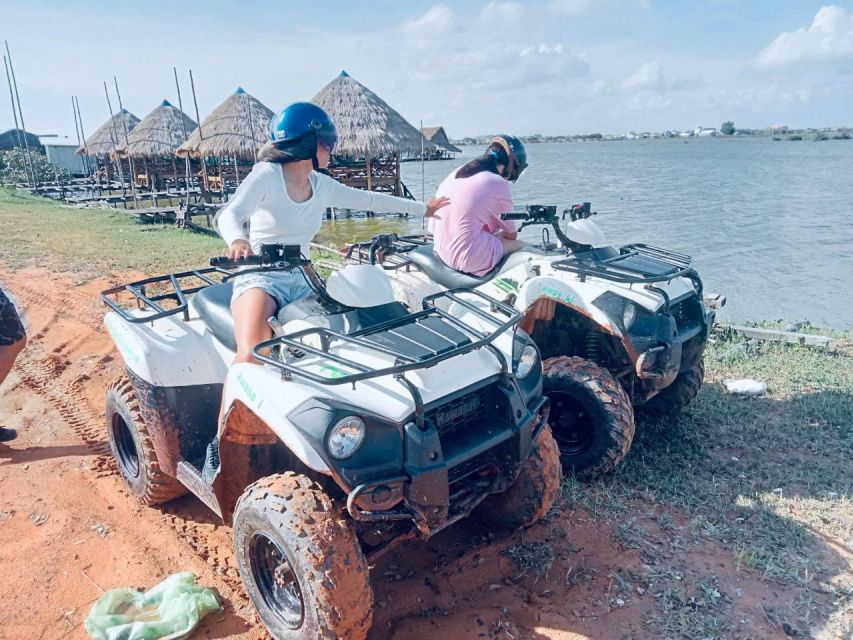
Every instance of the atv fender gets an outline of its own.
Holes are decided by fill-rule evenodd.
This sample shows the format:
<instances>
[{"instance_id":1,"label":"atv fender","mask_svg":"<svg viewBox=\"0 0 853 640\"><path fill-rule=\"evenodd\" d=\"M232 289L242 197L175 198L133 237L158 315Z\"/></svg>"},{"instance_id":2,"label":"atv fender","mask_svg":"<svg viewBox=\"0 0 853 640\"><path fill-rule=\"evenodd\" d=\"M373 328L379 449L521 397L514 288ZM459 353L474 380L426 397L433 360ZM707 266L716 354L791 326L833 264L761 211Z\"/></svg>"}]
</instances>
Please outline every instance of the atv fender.
<instances>
[{"instance_id":1,"label":"atv fender","mask_svg":"<svg viewBox=\"0 0 853 640\"><path fill-rule=\"evenodd\" d=\"M283 380L279 372L254 364L240 363L232 366L227 377L224 394L226 411L232 411L237 400L259 418L298 459L311 469L326 475L331 475L330 470L318 453L286 418L293 409L308 400L322 394L316 389L308 387L297 382Z\"/></svg>"},{"instance_id":2,"label":"atv fender","mask_svg":"<svg viewBox=\"0 0 853 640\"><path fill-rule=\"evenodd\" d=\"M105 325L127 367L134 375L155 387L175 387L197 385L221 384L227 372L226 356L217 352L217 346L210 337L197 332L187 323L170 316L148 323L131 324L125 321L116 313L110 312L105 315Z\"/></svg>"},{"instance_id":3,"label":"atv fender","mask_svg":"<svg viewBox=\"0 0 853 640\"><path fill-rule=\"evenodd\" d=\"M569 284L557 278L545 276L531 278L521 289L516 299L515 306L524 316L520 326L525 332L532 333L536 320L547 321L553 319L557 304L589 319L605 333L618 339L632 363L636 363L639 356L629 338L611 320L602 310L594 306L586 304L582 296Z\"/></svg>"}]
</instances>

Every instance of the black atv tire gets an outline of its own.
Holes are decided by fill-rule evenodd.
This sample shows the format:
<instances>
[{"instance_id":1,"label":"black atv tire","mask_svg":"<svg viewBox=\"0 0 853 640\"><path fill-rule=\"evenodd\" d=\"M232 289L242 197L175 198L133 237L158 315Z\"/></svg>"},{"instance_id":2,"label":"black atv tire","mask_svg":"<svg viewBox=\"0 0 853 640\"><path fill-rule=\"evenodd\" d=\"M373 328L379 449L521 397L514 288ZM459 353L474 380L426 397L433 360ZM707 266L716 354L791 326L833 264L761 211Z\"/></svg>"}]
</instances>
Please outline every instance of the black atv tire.
<instances>
[{"instance_id":1,"label":"black atv tire","mask_svg":"<svg viewBox=\"0 0 853 640\"><path fill-rule=\"evenodd\" d=\"M514 530L533 525L550 510L559 492L562 475L558 446L551 433L550 428L546 425L540 432L514 484L504 492L489 496L476 508L476 517L485 525L494 530Z\"/></svg>"},{"instance_id":2,"label":"black atv tire","mask_svg":"<svg viewBox=\"0 0 853 640\"><path fill-rule=\"evenodd\" d=\"M693 367L679 373L670 386L666 388L639 407L637 413L644 418L654 418L674 415L686 409L696 397L703 383L705 370L704 359L700 359Z\"/></svg>"},{"instance_id":3,"label":"black atv tire","mask_svg":"<svg viewBox=\"0 0 853 640\"><path fill-rule=\"evenodd\" d=\"M579 357L561 356L544 360L543 392L551 399L550 426L559 447L564 473L573 473L576 477L586 480L611 472L627 453L634 437L635 425L633 408L627 393L610 372L593 362Z\"/></svg>"},{"instance_id":4,"label":"black atv tire","mask_svg":"<svg viewBox=\"0 0 853 640\"><path fill-rule=\"evenodd\" d=\"M164 503L187 493L187 489L176 479L167 475L162 471L148 430L142 418L137 397L130 380L125 376L121 376L111 384L106 393L106 424L111 450L121 475L133 493L146 505L154 505Z\"/></svg>"},{"instance_id":5,"label":"black atv tire","mask_svg":"<svg viewBox=\"0 0 853 640\"><path fill-rule=\"evenodd\" d=\"M261 479L248 487L238 501L233 517L233 534L238 567L246 590L264 626L276 640L340 639L363 640L372 624L373 593L369 581L367 564L351 525L319 485L304 475L286 472Z\"/></svg>"}]
</instances>

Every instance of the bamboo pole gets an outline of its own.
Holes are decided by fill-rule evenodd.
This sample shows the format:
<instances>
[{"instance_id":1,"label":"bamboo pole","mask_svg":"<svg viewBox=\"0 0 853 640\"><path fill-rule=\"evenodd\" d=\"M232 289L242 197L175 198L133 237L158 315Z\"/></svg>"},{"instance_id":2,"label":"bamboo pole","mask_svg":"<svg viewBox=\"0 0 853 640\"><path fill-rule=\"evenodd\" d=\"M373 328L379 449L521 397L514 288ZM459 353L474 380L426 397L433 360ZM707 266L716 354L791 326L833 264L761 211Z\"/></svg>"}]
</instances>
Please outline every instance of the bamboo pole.
<instances>
[{"instance_id":1,"label":"bamboo pole","mask_svg":"<svg viewBox=\"0 0 853 640\"><path fill-rule=\"evenodd\" d=\"M372 192L372 180L371 159L369 150L366 150L365 156L367 177L367 190Z\"/></svg>"},{"instance_id":2,"label":"bamboo pole","mask_svg":"<svg viewBox=\"0 0 853 640\"><path fill-rule=\"evenodd\" d=\"M72 108L73 113L78 149L82 146L81 142L80 133L77 117L76 106L73 95L71 96ZM85 161L85 157L81 157L81 163L87 178L88 178L88 170Z\"/></svg>"},{"instance_id":3,"label":"bamboo pole","mask_svg":"<svg viewBox=\"0 0 853 640\"><path fill-rule=\"evenodd\" d=\"M131 191L134 199L134 203L137 204L136 177L136 173L132 156L130 154L128 137L127 120L124 116L124 111L116 76L114 76L114 81L120 112L119 112L122 117L122 123L124 132L125 146L128 156L129 170L131 174ZM146 169L146 177L147 175L147 167Z\"/></svg>"},{"instance_id":4,"label":"bamboo pole","mask_svg":"<svg viewBox=\"0 0 853 640\"><path fill-rule=\"evenodd\" d=\"M29 147L25 123L20 101L20 97L18 89L12 60L8 42L4 40L8 62L9 70L11 74L12 83L14 88L15 100L17 104L18 114L20 117L20 126L22 131L21 136L23 138L26 160L26 162L29 166L29 171L32 178L32 186L36 189L37 183Z\"/></svg>"},{"instance_id":5,"label":"bamboo pole","mask_svg":"<svg viewBox=\"0 0 853 640\"><path fill-rule=\"evenodd\" d=\"M182 115L181 120L182 129L185 143L188 139L188 134L186 128L186 124L183 118L184 111L182 104L182 98L176 68L177 67L173 67L173 71L175 80L180 111ZM191 180L191 163L189 153L185 159L185 187L186 205L189 206L189 192Z\"/></svg>"},{"instance_id":6,"label":"bamboo pole","mask_svg":"<svg viewBox=\"0 0 853 640\"><path fill-rule=\"evenodd\" d=\"M23 150L23 142L21 138L21 131L19 126L13 91L9 71L8 64L5 54L3 57L9 91L15 128L15 137L17 141L17 146ZM25 171L27 174L27 178L28 184L30 179L29 171L26 165L26 158L25 161Z\"/></svg>"},{"instance_id":7,"label":"bamboo pole","mask_svg":"<svg viewBox=\"0 0 853 640\"><path fill-rule=\"evenodd\" d=\"M122 188L122 193L123 197L126 197L126 188L123 173L123 167L117 153L117 132L115 126L115 120L111 105L111 101L108 93L106 81L103 82L103 83L110 116L110 128L109 126L110 137L113 147L113 153ZM126 209L126 201L124 204Z\"/></svg>"},{"instance_id":8,"label":"bamboo pole","mask_svg":"<svg viewBox=\"0 0 853 640\"><path fill-rule=\"evenodd\" d=\"M425 200L425 160L424 156L425 152L424 143L425 141L423 129L423 123L420 119L421 147L421 157L422 191L422 202L426 201ZM426 216L422 216L422 231L425 231L426 227Z\"/></svg>"},{"instance_id":9,"label":"bamboo pole","mask_svg":"<svg viewBox=\"0 0 853 640\"><path fill-rule=\"evenodd\" d=\"M193 99L194 107L197 119L199 135L199 140L203 142L203 132L197 102L196 94L194 86L194 80L191 68L189 74ZM202 191L209 191L206 163L206 158L203 156L201 151L199 151L199 156L201 160L201 166L202 178L204 186ZM209 202L212 198L208 197L204 199Z\"/></svg>"},{"instance_id":10,"label":"bamboo pole","mask_svg":"<svg viewBox=\"0 0 853 640\"><path fill-rule=\"evenodd\" d=\"M245 100L248 113L249 120L250 136L250 143L252 146L254 161L256 164L258 160L257 153L257 143L254 137L254 133L253 116L251 106L248 95L244 93ZM239 177L238 179L238 186L239 184Z\"/></svg>"},{"instance_id":11,"label":"bamboo pole","mask_svg":"<svg viewBox=\"0 0 853 640\"><path fill-rule=\"evenodd\" d=\"M88 153L87 142L83 125L82 118L82 113L79 104L79 99L75 96L73 96L77 109L77 115L79 119L81 136L83 140L83 144L85 163L88 172L90 168L89 160L90 158ZM100 184L100 177L97 182ZM97 158L96 160L96 170L97 168Z\"/></svg>"}]
</instances>

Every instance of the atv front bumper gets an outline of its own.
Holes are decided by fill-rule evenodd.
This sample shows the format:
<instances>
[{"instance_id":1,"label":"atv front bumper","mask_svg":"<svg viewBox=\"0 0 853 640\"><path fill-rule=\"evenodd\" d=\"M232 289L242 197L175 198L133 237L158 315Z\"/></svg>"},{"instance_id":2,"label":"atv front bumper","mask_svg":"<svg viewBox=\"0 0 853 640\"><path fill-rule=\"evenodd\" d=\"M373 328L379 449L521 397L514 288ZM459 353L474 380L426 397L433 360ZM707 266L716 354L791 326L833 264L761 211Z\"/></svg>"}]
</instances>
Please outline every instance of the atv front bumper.
<instances>
[{"instance_id":1,"label":"atv front bumper","mask_svg":"<svg viewBox=\"0 0 853 640\"><path fill-rule=\"evenodd\" d=\"M634 364L635 375L643 382L647 397L650 397L673 382L680 372L688 370L695 366L702 357L715 319L715 311L705 309L699 297L692 297L671 306L669 314L659 314L656 336L632 337L632 343L638 354Z\"/></svg>"},{"instance_id":2,"label":"atv front bumper","mask_svg":"<svg viewBox=\"0 0 853 640\"><path fill-rule=\"evenodd\" d=\"M439 433L434 423L428 421L422 430L413 421L404 426L405 466L402 474L372 481L355 487L347 496L347 510L355 520L369 522L411 521L423 537L429 537L468 515L488 495L506 490L514 483L528 455L531 446L548 420L550 401L542 396L530 407L525 406L517 393L506 393L509 405L508 420L476 420L455 431Z\"/></svg>"}]
</instances>

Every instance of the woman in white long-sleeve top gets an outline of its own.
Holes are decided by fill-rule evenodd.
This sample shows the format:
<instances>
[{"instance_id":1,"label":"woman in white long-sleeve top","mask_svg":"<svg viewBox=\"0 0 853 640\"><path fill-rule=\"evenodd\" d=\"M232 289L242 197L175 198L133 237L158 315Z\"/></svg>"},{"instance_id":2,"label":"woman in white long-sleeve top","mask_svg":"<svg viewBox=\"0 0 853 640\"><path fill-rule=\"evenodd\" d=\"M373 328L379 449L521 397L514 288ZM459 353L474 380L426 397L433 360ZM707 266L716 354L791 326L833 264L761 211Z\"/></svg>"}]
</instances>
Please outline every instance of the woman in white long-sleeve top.
<instances>
[{"instance_id":1,"label":"woman in white long-sleeve top","mask_svg":"<svg viewBox=\"0 0 853 640\"><path fill-rule=\"evenodd\" d=\"M295 103L284 109L271 123L271 140L261 151L258 162L237 190L230 202L216 217L217 228L228 245L227 254L232 259L253 255L258 252L262 244L300 244L304 255L309 256L310 243L320 228L326 209L332 207L417 214L431 216L448 202L445 197L424 203L344 186L318 170L327 167L337 140L336 127L324 109L310 103ZM248 274L234 278L231 306L234 319L237 348L235 362L253 362L252 347L273 335L267 319L284 306L307 295L310 291L301 272L265 274Z\"/></svg>"}]
</instances>

